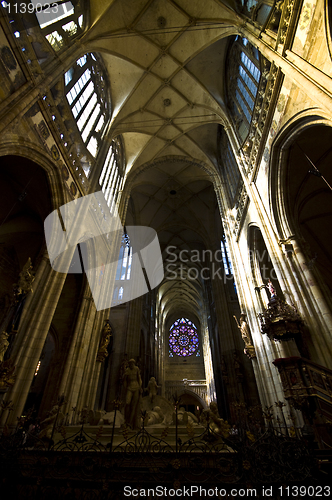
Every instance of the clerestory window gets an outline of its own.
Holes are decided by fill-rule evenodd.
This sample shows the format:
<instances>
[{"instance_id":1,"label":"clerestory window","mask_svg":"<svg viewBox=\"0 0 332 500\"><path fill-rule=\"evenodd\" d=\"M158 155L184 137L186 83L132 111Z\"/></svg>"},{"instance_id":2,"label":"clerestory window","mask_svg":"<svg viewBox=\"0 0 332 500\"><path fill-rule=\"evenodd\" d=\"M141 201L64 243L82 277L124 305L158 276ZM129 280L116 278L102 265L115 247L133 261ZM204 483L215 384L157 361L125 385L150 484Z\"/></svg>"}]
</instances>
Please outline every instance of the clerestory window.
<instances>
[{"instance_id":1,"label":"clerestory window","mask_svg":"<svg viewBox=\"0 0 332 500\"><path fill-rule=\"evenodd\" d=\"M113 213L115 208L119 193L122 186L123 172L123 159L122 144L120 138L113 140L107 154L101 174L99 179L99 183L104 194L107 203L110 208L111 213Z\"/></svg>"},{"instance_id":2,"label":"clerestory window","mask_svg":"<svg viewBox=\"0 0 332 500\"><path fill-rule=\"evenodd\" d=\"M225 235L223 235L221 242L221 250L224 267L225 273L227 275L231 275L233 274L233 270L229 252L228 244Z\"/></svg>"},{"instance_id":3,"label":"clerestory window","mask_svg":"<svg viewBox=\"0 0 332 500\"><path fill-rule=\"evenodd\" d=\"M229 59L230 63L228 69L229 78L228 97L232 115L240 135L243 141L249 130L261 75L259 58L259 54L256 48L251 45L247 39L237 36L230 50L230 55Z\"/></svg>"},{"instance_id":4,"label":"clerestory window","mask_svg":"<svg viewBox=\"0 0 332 500\"><path fill-rule=\"evenodd\" d=\"M60 2L50 2L46 0L30 0L30 2L27 6L27 12L35 14L40 27L44 33L47 40L55 51L59 51L65 44L66 38L72 38L81 33L82 33L84 19L82 2L79 0L75 0Z\"/></svg>"},{"instance_id":5,"label":"clerestory window","mask_svg":"<svg viewBox=\"0 0 332 500\"><path fill-rule=\"evenodd\" d=\"M220 172L225 184L228 191L231 204L234 203L235 198L237 191L238 193L240 178L240 171L236 159L234 155L233 150L227 135L224 129L220 125L219 140L219 151L220 155L219 160L219 168Z\"/></svg>"},{"instance_id":6,"label":"clerestory window","mask_svg":"<svg viewBox=\"0 0 332 500\"><path fill-rule=\"evenodd\" d=\"M109 100L106 81L106 77L101 65L94 54L88 53L78 59L75 65L65 73L64 78L66 97L82 139L88 150L93 157L97 156L100 140L106 127L110 111Z\"/></svg>"},{"instance_id":7,"label":"clerestory window","mask_svg":"<svg viewBox=\"0 0 332 500\"><path fill-rule=\"evenodd\" d=\"M126 286L126 281L129 281L131 277L132 265L132 260L133 252L132 248L128 234L124 233L122 238L117 267L115 281L115 285L113 293L113 300L112 305L114 306L120 304L124 297L124 293Z\"/></svg>"}]
</instances>

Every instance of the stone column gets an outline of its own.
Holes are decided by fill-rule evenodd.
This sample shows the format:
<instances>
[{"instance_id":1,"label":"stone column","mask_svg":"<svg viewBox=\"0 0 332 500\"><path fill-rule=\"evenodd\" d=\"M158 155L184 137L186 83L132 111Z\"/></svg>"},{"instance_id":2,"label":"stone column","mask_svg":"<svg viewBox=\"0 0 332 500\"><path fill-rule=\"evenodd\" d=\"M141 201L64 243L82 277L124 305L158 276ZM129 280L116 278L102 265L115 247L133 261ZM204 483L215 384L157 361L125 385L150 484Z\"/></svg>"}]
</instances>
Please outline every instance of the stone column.
<instances>
[{"instance_id":1,"label":"stone column","mask_svg":"<svg viewBox=\"0 0 332 500\"><path fill-rule=\"evenodd\" d=\"M240 351L236 341L235 336L231 322L231 312L228 306L225 289L225 284L219 279L212 279L213 296L215 301L215 309L217 321L220 347L221 351L217 357L218 359L222 355L224 358L228 374L228 383L223 382L227 392L227 398L230 402L239 400L244 402L244 397L243 388L236 367L236 361L233 354ZM221 265L223 276L226 277L223 270L223 266ZM214 363L216 363L216 355L213 358ZM230 410L232 413L232 409L230 406Z\"/></svg>"},{"instance_id":2,"label":"stone column","mask_svg":"<svg viewBox=\"0 0 332 500\"><path fill-rule=\"evenodd\" d=\"M84 371L85 371L91 336L96 311L90 290L87 290L84 296L74 334L66 365L61 387L65 396L66 404L66 410L70 413L72 407L77 407ZM70 424L77 413L74 412L69 419ZM77 411L83 409L77 408Z\"/></svg>"},{"instance_id":3,"label":"stone column","mask_svg":"<svg viewBox=\"0 0 332 500\"><path fill-rule=\"evenodd\" d=\"M15 371L16 381L14 385L8 391L5 398L8 401L12 400L14 409L8 417L7 424L11 427L15 427L18 418L22 413L30 388L34 375L51 323L66 277L65 273L54 272L49 263L48 256L45 255L38 269L34 285L35 291L29 295L25 305L14 350L13 351L12 358L16 367ZM6 420L7 416L5 411L2 417L2 423Z\"/></svg>"},{"instance_id":4,"label":"stone column","mask_svg":"<svg viewBox=\"0 0 332 500\"><path fill-rule=\"evenodd\" d=\"M292 238L291 240L294 250L294 265L300 278L304 281L303 286L306 287L306 293L310 293L315 316L317 316L315 323L318 323L317 327L311 330L311 335L313 339L315 347L320 357L320 363L329 368L332 368L332 347L331 349L332 316L331 311L317 282L315 277L307 265L306 259L297 240Z\"/></svg>"},{"instance_id":5,"label":"stone column","mask_svg":"<svg viewBox=\"0 0 332 500\"><path fill-rule=\"evenodd\" d=\"M91 333L88 351L87 355L86 364L83 375L80 392L77 404L80 409L86 406L90 409L94 409L100 372L101 371L102 363L96 360L100 342L102 330L103 330L105 319L107 319L109 315L109 310L104 310L95 313L93 325Z\"/></svg>"},{"instance_id":6,"label":"stone column","mask_svg":"<svg viewBox=\"0 0 332 500\"><path fill-rule=\"evenodd\" d=\"M126 347L126 351L128 355L128 359L139 356L140 338L140 331L142 312L143 301L143 297L138 297L130 303L129 315L127 329Z\"/></svg>"}]
</instances>

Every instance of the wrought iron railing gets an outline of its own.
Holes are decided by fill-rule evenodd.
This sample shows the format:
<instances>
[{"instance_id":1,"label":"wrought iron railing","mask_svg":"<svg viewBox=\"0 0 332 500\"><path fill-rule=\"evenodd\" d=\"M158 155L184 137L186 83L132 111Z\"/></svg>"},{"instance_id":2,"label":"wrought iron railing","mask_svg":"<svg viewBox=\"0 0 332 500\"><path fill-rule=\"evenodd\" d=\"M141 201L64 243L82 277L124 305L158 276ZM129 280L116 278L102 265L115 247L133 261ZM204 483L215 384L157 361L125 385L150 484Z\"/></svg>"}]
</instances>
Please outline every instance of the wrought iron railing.
<instances>
[{"instance_id":1,"label":"wrought iron railing","mask_svg":"<svg viewBox=\"0 0 332 500\"><path fill-rule=\"evenodd\" d=\"M0 476L3 480L3 494L15 491L16 498L28 499L45 498L92 498L96 500L123 498L124 488L147 488L154 489L161 486L176 489L190 486L196 494L191 494L195 498L200 496L198 488L219 488L223 496L228 496L234 486L244 488L250 485L259 493L265 485L273 486L299 484L304 485L324 479L326 457L315 458L312 440L301 438L295 433L292 437L282 429L260 427L251 418L247 424L232 426L210 412L206 412L206 425L180 424L176 417L174 425L145 427L135 431L127 427L103 426L90 426L83 422L80 426L57 426L55 421L51 437L47 437L30 425L30 431L20 425L12 435L5 432L0 440Z\"/></svg>"}]
</instances>

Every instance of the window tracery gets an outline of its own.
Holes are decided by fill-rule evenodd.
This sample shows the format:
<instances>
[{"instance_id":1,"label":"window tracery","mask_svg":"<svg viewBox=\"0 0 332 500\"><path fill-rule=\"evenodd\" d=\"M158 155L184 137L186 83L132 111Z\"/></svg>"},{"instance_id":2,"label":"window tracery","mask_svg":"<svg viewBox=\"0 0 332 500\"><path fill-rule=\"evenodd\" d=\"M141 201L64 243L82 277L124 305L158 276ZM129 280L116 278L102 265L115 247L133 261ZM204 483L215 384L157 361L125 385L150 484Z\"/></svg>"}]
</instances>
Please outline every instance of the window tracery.
<instances>
[{"instance_id":1,"label":"window tracery","mask_svg":"<svg viewBox=\"0 0 332 500\"><path fill-rule=\"evenodd\" d=\"M94 54L88 53L76 60L76 64L67 71L64 76L65 90L67 101L74 117L83 142L92 156L96 157L98 152L100 140L107 124L108 118L110 113L108 92L106 83L106 79L100 63Z\"/></svg>"},{"instance_id":2,"label":"window tracery","mask_svg":"<svg viewBox=\"0 0 332 500\"><path fill-rule=\"evenodd\" d=\"M234 203L235 197L239 189L239 184L241 175L239 169L236 159L234 155L233 150L227 135L223 127L220 126L219 137L218 144L219 142L219 169L224 181L228 191L231 203Z\"/></svg>"},{"instance_id":3,"label":"window tracery","mask_svg":"<svg viewBox=\"0 0 332 500\"><path fill-rule=\"evenodd\" d=\"M231 111L237 129L242 140L244 140L249 131L261 75L259 54L256 48L251 45L246 38L242 38L237 36L230 50L230 52L228 72L229 77L228 98Z\"/></svg>"},{"instance_id":4,"label":"window tracery","mask_svg":"<svg viewBox=\"0 0 332 500\"><path fill-rule=\"evenodd\" d=\"M273 2L273 0L239 0L240 5L241 5L240 9L245 16L249 17L252 21L260 26L264 26L271 16L270 15L272 11L276 8L275 4L281 3L284 1L278 2Z\"/></svg>"},{"instance_id":5,"label":"window tracery","mask_svg":"<svg viewBox=\"0 0 332 500\"><path fill-rule=\"evenodd\" d=\"M99 183L105 196L106 201L110 209L111 213L113 213L121 186L123 177L123 151L121 139L119 138L113 140L107 154L101 174L99 179Z\"/></svg>"},{"instance_id":6,"label":"window tracery","mask_svg":"<svg viewBox=\"0 0 332 500\"><path fill-rule=\"evenodd\" d=\"M224 234L221 241L221 250L224 267L225 273L227 275L231 275L233 274L233 270L229 252L228 244L226 239L225 234Z\"/></svg>"},{"instance_id":7,"label":"window tracery","mask_svg":"<svg viewBox=\"0 0 332 500\"><path fill-rule=\"evenodd\" d=\"M193 322L186 318L180 318L176 320L170 328L169 339L169 356L174 358L174 355L182 357L188 357L193 355L200 356L199 345L199 338L198 334L197 329Z\"/></svg>"},{"instance_id":8,"label":"window tracery","mask_svg":"<svg viewBox=\"0 0 332 500\"><path fill-rule=\"evenodd\" d=\"M115 280L115 285L113 295L113 301L112 305L120 304L123 299L124 295L125 282L130 280L131 276L132 266L132 261L133 251L128 234L124 233L122 237Z\"/></svg>"},{"instance_id":9,"label":"window tracery","mask_svg":"<svg viewBox=\"0 0 332 500\"><path fill-rule=\"evenodd\" d=\"M50 44L55 51L59 51L66 43L67 39L72 38L83 32L84 17L83 10L83 2L76 0L67 1L59 3L55 2L53 3L46 0L31 0L27 7L28 7L28 12L35 15L39 26Z\"/></svg>"}]
</instances>

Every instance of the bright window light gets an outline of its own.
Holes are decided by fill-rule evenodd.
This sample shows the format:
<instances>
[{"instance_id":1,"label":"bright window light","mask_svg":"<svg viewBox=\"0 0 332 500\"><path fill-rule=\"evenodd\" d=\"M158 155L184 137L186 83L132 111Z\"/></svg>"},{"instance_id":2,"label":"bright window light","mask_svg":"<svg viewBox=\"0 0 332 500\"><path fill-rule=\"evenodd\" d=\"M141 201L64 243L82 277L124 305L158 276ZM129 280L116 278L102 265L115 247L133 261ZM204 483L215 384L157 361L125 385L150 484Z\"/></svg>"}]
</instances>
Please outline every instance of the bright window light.
<instances>
[{"instance_id":1,"label":"bright window light","mask_svg":"<svg viewBox=\"0 0 332 500\"><path fill-rule=\"evenodd\" d=\"M91 154L95 157L97 153L98 144L97 140L93 135L90 139L89 144L88 142L87 148Z\"/></svg>"},{"instance_id":2,"label":"bright window light","mask_svg":"<svg viewBox=\"0 0 332 500\"><path fill-rule=\"evenodd\" d=\"M38 11L40 10L40 6L49 6L49 8L44 11L36 12L36 16L38 20L39 24L42 29L56 22L57 21L67 17L74 13L74 7L71 2L67 2L62 4L56 4L52 9L52 3L50 6L50 2L46 0L30 0L31 2Z\"/></svg>"}]
</instances>

